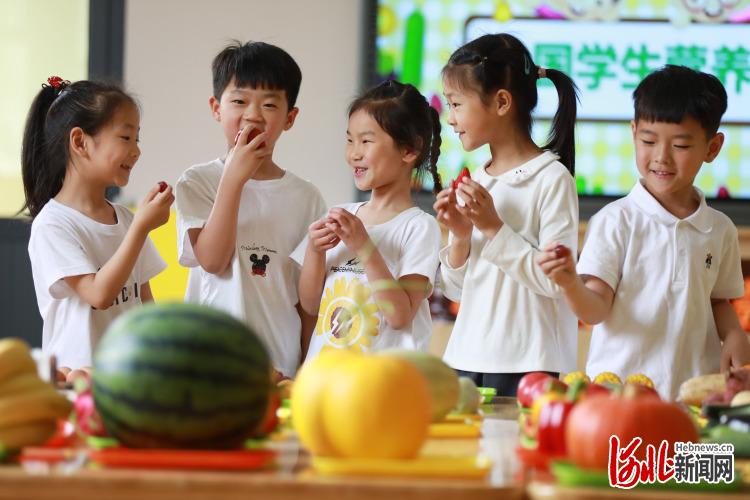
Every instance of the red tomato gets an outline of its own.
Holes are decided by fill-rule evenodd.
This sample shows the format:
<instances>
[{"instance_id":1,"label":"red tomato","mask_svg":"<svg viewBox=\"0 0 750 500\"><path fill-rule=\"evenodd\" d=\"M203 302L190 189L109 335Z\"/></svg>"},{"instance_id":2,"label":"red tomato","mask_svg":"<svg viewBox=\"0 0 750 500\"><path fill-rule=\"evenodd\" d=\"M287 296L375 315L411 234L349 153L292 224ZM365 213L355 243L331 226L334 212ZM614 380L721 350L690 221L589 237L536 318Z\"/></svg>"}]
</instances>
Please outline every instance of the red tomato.
<instances>
[{"instance_id":1,"label":"red tomato","mask_svg":"<svg viewBox=\"0 0 750 500\"><path fill-rule=\"evenodd\" d=\"M552 379L552 377L544 372L533 372L525 375L519 382L517 393L518 400L522 407L530 408L533 403L535 393L538 394L541 387L537 388L534 387L537 383L542 382L548 379ZM532 393L532 388L535 391Z\"/></svg>"},{"instance_id":2,"label":"red tomato","mask_svg":"<svg viewBox=\"0 0 750 500\"><path fill-rule=\"evenodd\" d=\"M697 442L699 437L697 430L690 416L677 404L669 403L642 392L628 390L622 395L603 396L599 395L587 398L576 405L570 413L565 430L565 442L569 459L579 467L586 469L606 469L608 465L610 436L617 435L622 446L628 446L634 437L639 437L643 440L636 454L636 459L644 460L647 445L651 444L658 448L662 440L668 440L670 452L675 441L686 442Z\"/></svg>"}]
</instances>

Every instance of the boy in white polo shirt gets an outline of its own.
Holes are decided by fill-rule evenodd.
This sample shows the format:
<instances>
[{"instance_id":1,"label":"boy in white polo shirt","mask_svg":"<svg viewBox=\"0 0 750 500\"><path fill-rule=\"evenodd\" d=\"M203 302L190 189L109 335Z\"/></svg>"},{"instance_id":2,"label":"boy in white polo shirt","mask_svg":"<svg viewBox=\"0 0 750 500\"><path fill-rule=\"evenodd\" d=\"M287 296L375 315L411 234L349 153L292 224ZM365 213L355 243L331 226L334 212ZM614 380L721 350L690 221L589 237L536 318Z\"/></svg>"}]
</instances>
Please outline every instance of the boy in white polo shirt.
<instances>
[{"instance_id":1,"label":"boy in white polo shirt","mask_svg":"<svg viewBox=\"0 0 750 500\"><path fill-rule=\"evenodd\" d=\"M607 370L624 377L642 372L651 378L662 397L674 399L680 384L691 376L727 370L750 362L750 345L729 300L744 295L737 232L729 217L707 206L703 194L692 184L703 163L715 160L725 137L717 131L727 104L727 93L716 77L684 67L668 65L648 75L634 91L635 117L631 124L636 153L636 162L641 178L627 196L606 206L589 221L585 243L576 269L572 257L555 252L552 244L537 261L549 278L562 287L568 303L582 321L594 325L586 370L590 377Z\"/></svg>"}]
</instances>

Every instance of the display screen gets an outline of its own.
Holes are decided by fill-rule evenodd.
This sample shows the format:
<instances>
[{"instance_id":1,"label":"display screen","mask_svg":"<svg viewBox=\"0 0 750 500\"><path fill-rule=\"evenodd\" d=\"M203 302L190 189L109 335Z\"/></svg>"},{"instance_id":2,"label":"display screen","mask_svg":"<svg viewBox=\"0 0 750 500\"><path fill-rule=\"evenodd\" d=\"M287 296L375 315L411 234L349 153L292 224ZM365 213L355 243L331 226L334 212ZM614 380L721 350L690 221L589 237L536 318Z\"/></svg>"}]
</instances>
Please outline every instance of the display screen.
<instances>
[{"instance_id":1,"label":"display screen","mask_svg":"<svg viewBox=\"0 0 750 500\"><path fill-rule=\"evenodd\" d=\"M724 198L750 200L750 19L750 1L711 0L699 1L566 1L426 0L377 0L376 5L377 31L373 83L391 78L416 85L441 114L443 129L439 170L444 181L455 177L464 165L473 170L490 158L487 146L467 154L447 122L447 106L442 93L441 70L453 51L463 44L486 33L508 32L516 36L528 47L537 65L562 70L574 79L581 93L576 132L576 181L580 195L623 196L638 179L630 124L633 114L632 92L643 76L665 64L680 64L713 74L724 83L730 101L720 129L726 135L723 149L717 159L702 168L695 182L709 199ZM557 104L556 92L550 80L540 80L533 136L538 145L544 145ZM423 189L432 189L428 175Z\"/></svg>"}]
</instances>

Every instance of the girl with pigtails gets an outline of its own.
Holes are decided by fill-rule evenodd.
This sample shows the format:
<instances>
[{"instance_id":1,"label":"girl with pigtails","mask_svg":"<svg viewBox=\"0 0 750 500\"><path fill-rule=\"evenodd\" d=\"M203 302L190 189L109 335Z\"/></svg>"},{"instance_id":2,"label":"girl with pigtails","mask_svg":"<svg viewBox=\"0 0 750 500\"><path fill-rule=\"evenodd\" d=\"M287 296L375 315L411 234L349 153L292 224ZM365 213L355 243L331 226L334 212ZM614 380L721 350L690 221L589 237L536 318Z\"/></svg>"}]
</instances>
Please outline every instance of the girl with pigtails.
<instances>
[{"instance_id":1,"label":"girl with pigtails","mask_svg":"<svg viewBox=\"0 0 750 500\"><path fill-rule=\"evenodd\" d=\"M534 260L549 245L564 245L576 255L578 231L578 206L574 175L574 126L576 117L577 91L573 81L561 71L536 67L527 48L516 38L507 34L489 34L471 41L454 52L443 70L443 86L449 109L448 123L458 135L464 149L470 152L488 143L492 158L455 186L441 191L434 206L438 220L449 228L449 243L440 253L441 275L447 298L462 303L443 359L461 374L472 378L478 386L496 387L500 396L515 396L518 383L527 372L544 371L554 375L576 369L577 321L563 299L560 288L550 281ZM539 81L546 78L554 84L558 95L558 105L547 144L541 147L532 140L532 113L537 103Z\"/></svg>"},{"instance_id":2,"label":"girl with pigtails","mask_svg":"<svg viewBox=\"0 0 750 500\"><path fill-rule=\"evenodd\" d=\"M132 97L115 85L85 80L71 83L59 77L51 77L38 93L30 107L23 138L22 157L22 172L25 195L25 209L33 220L28 248L36 296L43 321L42 348L45 353L55 355L61 370L57 378L70 377L79 369L88 369L92 364L92 354L106 329L118 315L153 299L149 282L166 267L149 237L149 232L167 222L174 197L170 186L162 182L152 187L134 216L127 207L109 202L104 195L108 186L125 186L140 155L138 143L140 119L139 109Z\"/></svg>"},{"instance_id":3,"label":"girl with pigtails","mask_svg":"<svg viewBox=\"0 0 750 500\"><path fill-rule=\"evenodd\" d=\"M430 173L437 193L441 188L436 166L441 142L439 116L414 86L393 81L388 81L365 92L350 105L347 131L346 158L358 189L372 191L368 201L332 207L327 215L310 226L308 236L291 256L302 265L299 288L300 304L307 313L318 317L317 325L308 342L307 359L313 358L323 349L343 348L373 351L394 347L425 351L433 332L427 299L431 293L437 270L441 235L436 219L412 204L411 189L414 177Z\"/></svg>"}]
</instances>

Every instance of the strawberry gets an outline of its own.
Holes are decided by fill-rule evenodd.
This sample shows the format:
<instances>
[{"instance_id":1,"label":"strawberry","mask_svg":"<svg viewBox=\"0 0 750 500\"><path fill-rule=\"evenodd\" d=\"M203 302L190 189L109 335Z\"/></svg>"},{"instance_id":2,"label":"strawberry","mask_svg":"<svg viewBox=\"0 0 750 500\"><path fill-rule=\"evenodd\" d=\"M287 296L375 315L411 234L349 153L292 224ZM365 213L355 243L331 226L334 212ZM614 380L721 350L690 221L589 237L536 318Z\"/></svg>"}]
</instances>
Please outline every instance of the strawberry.
<instances>
[{"instance_id":1,"label":"strawberry","mask_svg":"<svg viewBox=\"0 0 750 500\"><path fill-rule=\"evenodd\" d=\"M261 133L261 130L257 128L253 127L249 133L248 136L248 143L257 136ZM243 129L240 129L237 133L235 137L235 145L239 139L241 133L242 133ZM266 142L262 142L259 147L262 148L266 146Z\"/></svg>"},{"instance_id":2,"label":"strawberry","mask_svg":"<svg viewBox=\"0 0 750 500\"><path fill-rule=\"evenodd\" d=\"M561 258L566 257L570 255L570 249L567 247L563 245L558 245L553 249L556 258Z\"/></svg>"}]
</instances>

